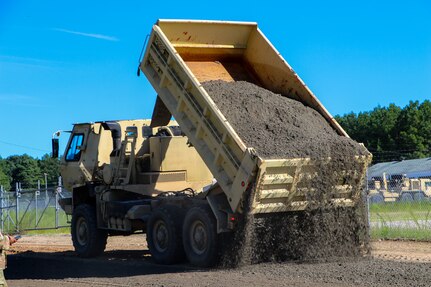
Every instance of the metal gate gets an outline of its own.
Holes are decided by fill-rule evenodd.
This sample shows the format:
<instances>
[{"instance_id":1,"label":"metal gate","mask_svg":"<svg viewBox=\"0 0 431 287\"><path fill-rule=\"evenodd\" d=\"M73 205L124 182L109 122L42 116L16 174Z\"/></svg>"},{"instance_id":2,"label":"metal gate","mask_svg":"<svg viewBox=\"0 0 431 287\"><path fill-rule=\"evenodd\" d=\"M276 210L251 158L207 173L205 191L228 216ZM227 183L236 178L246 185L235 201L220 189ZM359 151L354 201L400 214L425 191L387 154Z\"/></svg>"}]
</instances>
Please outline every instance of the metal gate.
<instances>
[{"instance_id":1,"label":"metal gate","mask_svg":"<svg viewBox=\"0 0 431 287\"><path fill-rule=\"evenodd\" d=\"M70 226L70 219L60 207L58 201L61 198L71 197L71 193L62 188L61 180L60 176L57 184L50 186L46 185L42 187L39 181L36 189L22 189L20 183L16 184L15 191L7 191L0 187L0 220L1 230L5 233L18 233L27 231L44 230L66 228Z\"/></svg>"}]
</instances>

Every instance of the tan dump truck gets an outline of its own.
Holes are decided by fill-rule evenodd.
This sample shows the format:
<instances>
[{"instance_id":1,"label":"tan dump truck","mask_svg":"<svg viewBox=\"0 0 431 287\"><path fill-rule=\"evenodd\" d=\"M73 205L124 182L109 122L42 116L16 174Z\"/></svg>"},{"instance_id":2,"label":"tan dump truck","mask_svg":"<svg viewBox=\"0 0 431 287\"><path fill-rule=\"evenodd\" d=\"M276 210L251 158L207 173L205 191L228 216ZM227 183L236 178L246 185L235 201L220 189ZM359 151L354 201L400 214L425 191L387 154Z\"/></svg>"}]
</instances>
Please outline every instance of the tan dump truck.
<instances>
[{"instance_id":1,"label":"tan dump truck","mask_svg":"<svg viewBox=\"0 0 431 287\"><path fill-rule=\"evenodd\" d=\"M431 178L409 178L406 176L401 174L395 175L391 175L388 180L388 174L384 173L377 179L372 179L368 181L368 192L371 203L396 202L400 201L403 202L421 201L431 198Z\"/></svg>"},{"instance_id":2,"label":"tan dump truck","mask_svg":"<svg viewBox=\"0 0 431 287\"><path fill-rule=\"evenodd\" d=\"M149 250L156 262L167 264L178 262L186 257L193 265L210 266L218 262L219 234L234 231L244 211L243 200L252 194L250 212L256 215L305 210L310 203L304 195L308 190L296 186L301 178L314 175L315 163L308 158L284 159L261 159L252 147L245 144L208 95L201 82L214 79L230 81L252 77L268 90L295 98L317 110L341 136L348 136L260 31L255 23L231 22L159 20L153 28L138 71L144 73L158 94L152 120L116 121L75 125L61 163L65 186L73 191L73 199L61 201L62 206L72 217L72 238L75 249L81 256L95 256L104 250L107 236L119 234L146 233ZM335 205L353 206L362 196L347 190L360 190L369 156L356 158L361 164L349 181L340 179L340 185L333 188L340 193L333 201ZM177 123L170 121L172 115Z\"/></svg>"}]
</instances>

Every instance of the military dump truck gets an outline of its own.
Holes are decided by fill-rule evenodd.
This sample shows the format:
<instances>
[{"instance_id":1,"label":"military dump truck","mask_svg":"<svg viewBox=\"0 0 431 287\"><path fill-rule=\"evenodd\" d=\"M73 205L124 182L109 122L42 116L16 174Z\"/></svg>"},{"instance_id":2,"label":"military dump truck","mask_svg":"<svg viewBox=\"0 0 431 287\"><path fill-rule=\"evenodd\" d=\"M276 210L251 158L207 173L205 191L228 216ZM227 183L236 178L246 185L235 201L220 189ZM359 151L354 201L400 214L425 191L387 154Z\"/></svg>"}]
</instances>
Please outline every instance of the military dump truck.
<instances>
[{"instance_id":1,"label":"military dump truck","mask_svg":"<svg viewBox=\"0 0 431 287\"><path fill-rule=\"evenodd\" d=\"M431 196L431 179L426 177L422 178L409 178L402 174L393 175L389 176L384 172L381 177L375 178L368 180L368 191L371 203L395 202L399 201L404 202L420 201L429 199Z\"/></svg>"},{"instance_id":2,"label":"military dump truck","mask_svg":"<svg viewBox=\"0 0 431 287\"><path fill-rule=\"evenodd\" d=\"M76 253L87 258L99 254L104 250L108 235L126 235L138 232L145 232L149 249L156 263L171 264L187 258L190 263L199 266L211 266L217 262L220 234L232 232L245 212L256 215L282 213L305 210L310 203L304 195L314 191L298 184L302 178L315 176L316 162L309 158L261 158L252 146L247 146L210 97L200 82L217 79L232 81L243 79L252 79L265 89L295 98L319 112L340 136L349 137L261 32L255 23L231 22L159 20L153 27L138 70L146 76L158 94L152 120L115 121L75 124L61 162L64 185L73 191L72 199L62 201L61 205L67 213L72 215L72 238ZM353 206L362 196L357 192L351 192L360 188L370 156L355 157L361 166L347 180L340 171L339 185L333 187L339 195L332 199L334 206ZM246 209L243 203L245 197L250 197L250 207Z\"/></svg>"}]
</instances>

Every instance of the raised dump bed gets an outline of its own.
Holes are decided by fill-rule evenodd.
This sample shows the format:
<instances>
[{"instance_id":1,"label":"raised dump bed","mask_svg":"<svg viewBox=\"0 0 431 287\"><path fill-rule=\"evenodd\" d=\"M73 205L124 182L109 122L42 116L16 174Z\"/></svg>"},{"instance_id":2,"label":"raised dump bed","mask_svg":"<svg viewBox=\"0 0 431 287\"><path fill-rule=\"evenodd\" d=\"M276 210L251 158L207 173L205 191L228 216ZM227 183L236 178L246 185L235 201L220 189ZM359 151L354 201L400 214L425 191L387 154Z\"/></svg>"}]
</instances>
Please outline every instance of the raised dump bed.
<instances>
[{"instance_id":1,"label":"raised dump bed","mask_svg":"<svg viewBox=\"0 0 431 287\"><path fill-rule=\"evenodd\" d=\"M251 213L265 213L304 210L309 203L304 193L313 192L312 188L299 187L298 184L303 178L315 176L316 172L316 161L309 158L267 159L259 157L253 147L246 145L203 87L201 83L213 80L234 81L248 81L273 92L299 101L319 112L340 136L349 137L257 27L257 23L233 22L160 20L154 26L141 63L140 69L150 81L169 112L173 115L212 173L225 194L233 212L238 211L241 199L251 185L255 187ZM335 204L350 205L359 198L358 190L365 173L365 167L371 155L355 157L358 164L353 171L339 171L340 180L334 188L340 194L333 200ZM347 173L351 174L349 182L341 178ZM158 120L156 111L153 120ZM318 168L322 168L321 160ZM164 106L160 102L156 105Z\"/></svg>"}]
</instances>

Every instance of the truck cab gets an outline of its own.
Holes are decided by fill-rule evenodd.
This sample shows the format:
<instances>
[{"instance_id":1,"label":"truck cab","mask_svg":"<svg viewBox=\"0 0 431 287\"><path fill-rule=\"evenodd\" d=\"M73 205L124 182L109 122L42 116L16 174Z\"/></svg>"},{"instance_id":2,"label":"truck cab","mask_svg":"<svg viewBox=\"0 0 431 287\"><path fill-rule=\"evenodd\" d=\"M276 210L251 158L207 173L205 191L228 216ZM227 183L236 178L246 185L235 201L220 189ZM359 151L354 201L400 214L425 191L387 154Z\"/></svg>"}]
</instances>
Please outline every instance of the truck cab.
<instances>
[{"instance_id":1,"label":"truck cab","mask_svg":"<svg viewBox=\"0 0 431 287\"><path fill-rule=\"evenodd\" d=\"M149 120L124 120L75 124L71 133L60 163L61 171L65 188L72 191L72 198L62 200L60 204L67 214L72 215L72 237L75 249L82 256L93 256L103 251L108 234L121 234L125 235L146 230L146 224L152 211L152 207L164 194L187 193L202 193L203 187L213 183L213 176L174 120L166 126L152 127Z\"/></svg>"},{"instance_id":2,"label":"truck cab","mask_svg":"<svg viewBox=\"0 0 431 287\"><path fill-rule=\"evenodd\" d=\"M186 136L182 134L176 122L171 121L168 126L156 127L150 127L150 120L124 120L74 124L65 152L61 159L61 172L64 176L64 186L71 190L85 186L90 183L98 185L113 186L119 189L140 193L146 196L154 196L163 192L187 188L192 188L198 191L204 186L212 182L213 177L206 166L200 158L193 146L189 144ZM157 183L161 183L156 186L149 188L145 186Z\"/></svg>"}]
</instances>

